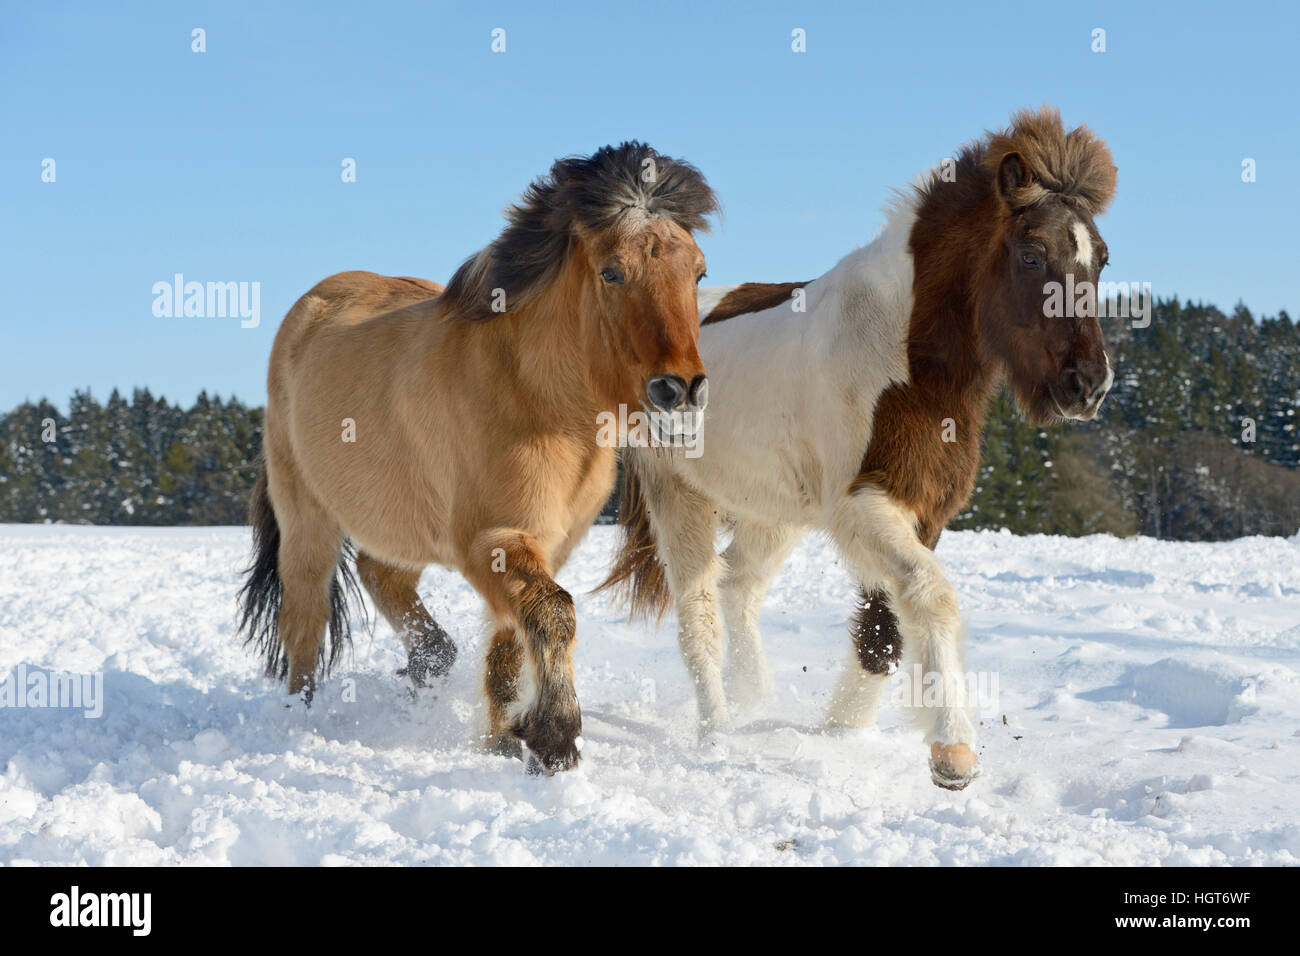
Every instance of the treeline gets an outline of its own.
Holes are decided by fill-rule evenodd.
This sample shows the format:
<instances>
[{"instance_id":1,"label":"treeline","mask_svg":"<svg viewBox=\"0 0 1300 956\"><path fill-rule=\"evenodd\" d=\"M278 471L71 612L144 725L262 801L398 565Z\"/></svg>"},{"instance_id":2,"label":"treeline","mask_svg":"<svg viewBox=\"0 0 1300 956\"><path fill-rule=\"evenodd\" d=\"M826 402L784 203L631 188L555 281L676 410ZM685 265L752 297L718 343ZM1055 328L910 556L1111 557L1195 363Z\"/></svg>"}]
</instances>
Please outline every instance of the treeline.
<instances>
[{"instance_id":1,"label":"treeline","mask_svg":"<svg viewBox=\"0 0 1300 956\"><path fill-rule=\"evenodd\" d=\"M1258 321L1240 304L1230 316L1211 306L1182 304L1175 300L1155 302L1148 328L1135 329L1125 320L1103 320L1114 351L1115 385L1097 421L1038 429L1023 422L1007 398L999 398L985 435L981 470L971 505L952 525L961 528L1007 528L1016 533L1148 535L1186 540L1216 540L1252 534L1291 536L1300 530L1300 331L1285 313ZM0 418L0 521L148 525L240 524L244 519L262 437L263 409L203 394L187 409L137 388L129 401L115 390L103 405L87 392L74 393L66 416L47 401L25 404Z\"/></svg>"},{"instance_id":2,"label":"treeline","mask_svg":"<svg viewBox=\"0 0 1300 956\"><path fill-rule=\"evenodd\" d=\"M1102 320L1113 351L1116 381L1097 421L1038 429L1023 422L1006 397L1000 398L985 435L980 475L971 505L951 526L962 528L1007 528L1016 533L1145 535L1182 540L1219 540L1253 534L1291 536L1300 529L1300 330L1285 313L1257 321L1242 304L1228 316L1213 306L1157 300L1147 327L1135 329L1127 320Z\"/></svg>"},{"instance_id":3,"label":"treeline","mask_svg":"<svg viewBox=\"0 0 1300 956\"><path fill-rule=\"evenodd\" d=\"M86 390L74 393L66 416L48 401L23 404L0 419L0 522L52 522L126 525L180 525L243 524L246 519L248 494L255 478L262 433L263 409L202 393L188 410L153 396L148 389L136 389L128 402L116 389L103 405Z\"/></svg>"}]
</instances>

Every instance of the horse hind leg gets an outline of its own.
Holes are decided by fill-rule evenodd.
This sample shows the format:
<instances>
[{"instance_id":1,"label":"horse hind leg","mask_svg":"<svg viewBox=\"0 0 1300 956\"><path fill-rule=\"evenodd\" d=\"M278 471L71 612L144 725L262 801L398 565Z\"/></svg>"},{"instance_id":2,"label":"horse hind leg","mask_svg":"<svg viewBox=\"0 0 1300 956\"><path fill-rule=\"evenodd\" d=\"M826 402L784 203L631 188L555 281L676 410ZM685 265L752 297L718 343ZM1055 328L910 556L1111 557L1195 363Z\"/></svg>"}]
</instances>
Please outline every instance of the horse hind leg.
<instances>
[{"instance_id":1,"label":"horse hind leg","mask_svg":"<svg viewBox=\"0 0 1300 956\"><path fill-rule=\"evenodd\" d=\"M359 551L356 562L358 577L380 612L401 638L408 654L408 666L400 674L410 677L416 686L428 686L431 681L448 673L457 656L456 647L448 634L431 615L417 593L420 571L383 562L364 551Z\"/></svg>"},{"instance_id":2,"label":"horse hind leg","mask_svg":"<svg viewBox=\"0 0 1300 956\"><path fill-rule=\"evenodd\" d=\"M318 677L327 675L348 632L345 588L337 578L345 557L341 531L336 525L294 520L283 525L279 553L279 571L284 592L277 622L284 661L280 669L287 680L290 695L304 694L309 702L315 691ZM324 640L328 630L331 637L331 646L327 654Z\"/></svg>"},{"instance_id":3,"label":"horse hind leg","mask_svg":"<svg viewBox=\"0 0 1300 956\"><path fill-rule=\"evenodd\" d=\"M520 697L532 690L521 688L520 681L523 676L524 652L516 637L514 628L497 628L492 639L485 662L484 687L488 702L489 732L486 742L487 749L505 756L522 758L522 747L519 739L513 732L511 713Z\"/></svg>"},{"instance_id":4,"label":"horse hind leg","mask_svg":"<svg viewBox=\"0 0 1300 956\"><path fill-rule=\"evenodd\" d=\"M253 528L254 562L240 595L241 612L240 627L247 643L256 643L264 657L267 676L287 682L289 694L312 697L318 672L326 675L349 637L348 598L355 593L355 581L346 563L347 550L340 526L295 479L292 461L267 454L250 500L250 517ZM327 654L324 639L328 631L331 640Z\"/></svg>"}]
</instances>

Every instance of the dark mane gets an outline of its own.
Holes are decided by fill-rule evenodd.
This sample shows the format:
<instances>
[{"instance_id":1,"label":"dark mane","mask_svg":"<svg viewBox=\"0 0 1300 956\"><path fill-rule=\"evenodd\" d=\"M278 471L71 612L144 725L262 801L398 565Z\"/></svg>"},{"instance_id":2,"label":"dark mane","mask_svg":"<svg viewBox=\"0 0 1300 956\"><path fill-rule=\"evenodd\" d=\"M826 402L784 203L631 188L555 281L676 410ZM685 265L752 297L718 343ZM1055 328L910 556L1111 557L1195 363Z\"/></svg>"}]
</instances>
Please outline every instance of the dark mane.
<instances>
[{"instance_id":1,"label":"dark mane","mask_svg":"<svg viewBox=\"0 0 1300 956\"><path fill-rule=\"evenodd\" d=\"M460 318L487 319L499 313L491 308L498 290L503 290L507 308L525 303L556 276L579 233L621 228L634 213L669 219L691 232L708 230L707 216L719 211L718 200L700 172L690 164L660 154L646 144L635 141L602 148L590 157L572 157L556 161L549 173L530 184L517 203L507 211L508 226L494 242L461 265L448 284L442 298Z\"/></svg>"}]
</instances>

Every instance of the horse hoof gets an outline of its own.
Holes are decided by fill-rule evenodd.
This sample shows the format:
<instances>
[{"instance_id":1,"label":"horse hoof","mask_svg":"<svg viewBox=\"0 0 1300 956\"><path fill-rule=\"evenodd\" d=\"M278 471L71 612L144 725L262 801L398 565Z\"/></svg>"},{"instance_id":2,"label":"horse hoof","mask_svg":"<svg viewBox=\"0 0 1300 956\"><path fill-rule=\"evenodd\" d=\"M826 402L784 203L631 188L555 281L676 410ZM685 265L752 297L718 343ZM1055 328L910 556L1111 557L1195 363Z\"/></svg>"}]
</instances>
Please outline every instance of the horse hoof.
<instances>
[{"instance_id":1,"label":"horse hoof","mask_svg":"<svg viewBox=\"0 0 1300 956\"><path fill-rule=\"evenodd\" d=\"M502 734L497 734L489 737L485 742L485 750L489 753L512 759L523 760L523 744L518 739Z\"/></svg>"},{"instance_id":2,"label":"horse hoof","mask_svg":"<svg viewBox=\"0 0 1300 956\"><path fill-rule=\"evenodd\" d=\"M538 752L529 747L526 768L528 774L549 776L575 768L580 761L580 751L578 747L572 744L567 747Z\"/></svg>"},{"instance_id":3,"label":"horse hoof","mask_svg":"<svg viewBox=\"0 0 1300 956\"><path fill-rule=\"evenodd\" d=\"M931 744L930 766L932 782L942 788L956 791L963 789L980 773L977 757L968 745L959 743L943 746L937 741Z\"/></svg>"},{"instance_id":4,"label":"horse hoof","mask_svg":"<svg viewBox=\"0 0 1300 956\"><path fill-rule=\"evenodd\" d=\"M419 688L430 687L433 680L444 676L449 672L457 657L457 651L455 645L449 641L441 641L419 647L410 655L407 667L399 670L397 674L402 677L409 677L414 685Z\"/></svg>"},{"instance_id":5,"label":"horse hoof","mask_svg":"<svg viewBox=\"0 0 1300 956\"><path fill-rule=\"evenodd\" d=\"M571 769L579 763L582 749L581 718L575 714L573 718L557 716L551 717L535 714L527 718L515 729L514 734L528 749L528 769L530 773L550 775Z\"/></svg>"}]
</instances>

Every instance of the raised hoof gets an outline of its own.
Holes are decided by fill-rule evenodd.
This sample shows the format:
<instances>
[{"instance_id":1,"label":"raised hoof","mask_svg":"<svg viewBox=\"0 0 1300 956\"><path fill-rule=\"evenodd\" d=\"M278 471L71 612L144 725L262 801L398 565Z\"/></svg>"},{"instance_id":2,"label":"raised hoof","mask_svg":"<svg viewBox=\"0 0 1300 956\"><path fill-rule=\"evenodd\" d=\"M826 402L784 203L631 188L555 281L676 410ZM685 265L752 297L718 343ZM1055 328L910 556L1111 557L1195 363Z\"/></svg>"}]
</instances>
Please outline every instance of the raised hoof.
<instances>
[{"instance_id":1,"label":"raised hoof","mask_svg":"<svg viewBox=\"0 0 1300 956\"><path fill-rule=\"evenodd\" d=\"M408 666L397 671L398 676L409 677L416 687L429 687L434 679L444 676L449 672L457 656L456 646L449 640L432 641L416 647L409 656Z\"/></svg>"},{"instance_id":2,"label":"raised hoof","mask_svg":"<svg viewBox=\"0 0 1300 956\"><path fill-rule=\"evenodd\" d=\"M549 775L571 769L579 763L582 746L580 715L570 718L535 713L525 718L514 730L514 734L528 749L528 772Z\"/></svg>"},{"instance_id":3,"label":"raised hoof","mask_svg":"<svg viewBox=\"0 0 1300 956\"><path fill-rule=\"evenodd\" d=\"M970 747L964 744L953 744L942 747L938 741L931 743L931 753L930 766L932 782L942 788L955 791L963 789L980 774L978 759Z\"/></svg>"}]
</instances>

